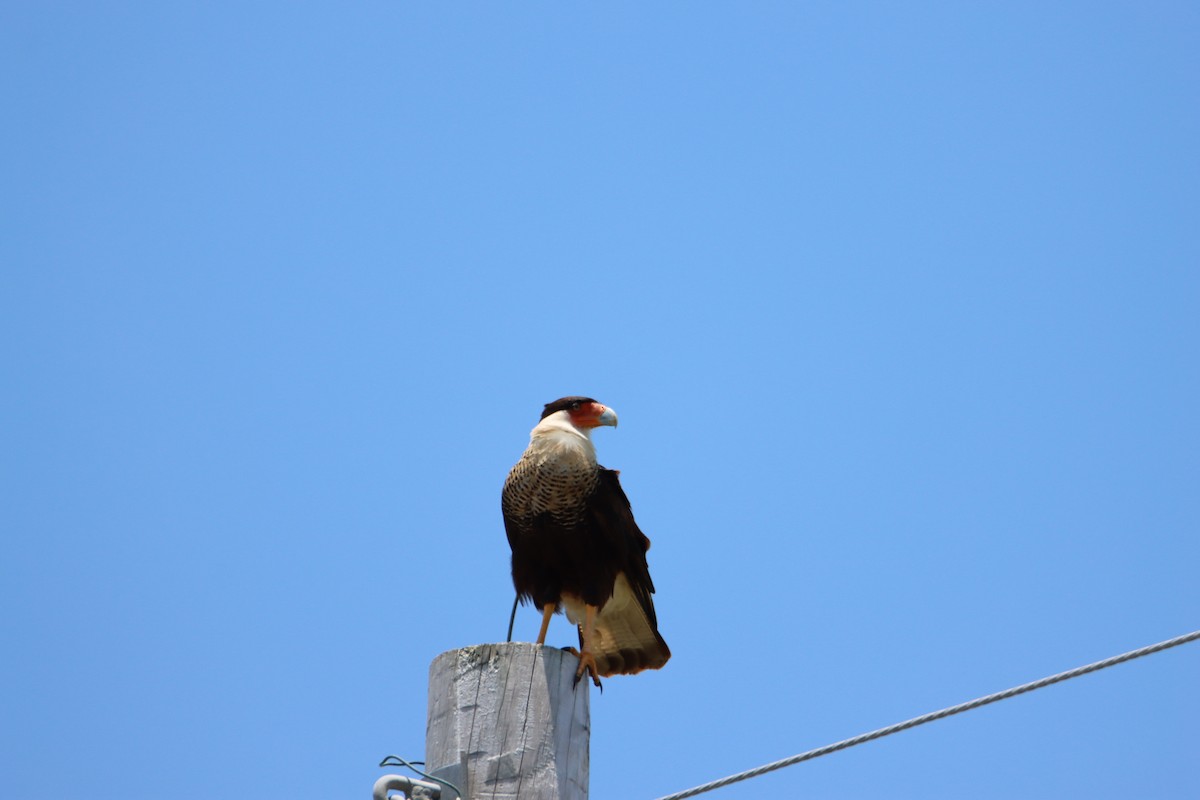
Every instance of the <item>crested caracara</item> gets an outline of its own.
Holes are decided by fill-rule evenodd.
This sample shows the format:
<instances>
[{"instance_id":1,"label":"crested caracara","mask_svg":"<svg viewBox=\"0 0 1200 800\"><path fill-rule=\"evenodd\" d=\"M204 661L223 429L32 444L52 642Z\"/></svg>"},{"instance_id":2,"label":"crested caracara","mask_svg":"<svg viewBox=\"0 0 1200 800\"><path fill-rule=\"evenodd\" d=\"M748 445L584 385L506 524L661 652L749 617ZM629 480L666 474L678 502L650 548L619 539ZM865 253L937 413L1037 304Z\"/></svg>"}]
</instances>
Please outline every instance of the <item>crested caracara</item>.
<instances>
[{"instance_id":1,"label":"crested caracara","mask_svg":"<svg viewBox=\"0 0 1200 800\"><path fill-rule=\"evenodd\" d=\"M512 579L521 601L531 600L544 614L537 642L543 645L552 615L561 607L580 632L580 662L575 681L588 669L599 686L599 677L663 667L671 653L658 631L646 556L650 542L637 526L616 471L599 467L590 435L595 427L617 424L616 412L588 397L566 397L547 404L531 434L529 446L508 475L502 493L502 513L512 553Z\"/></svg>"}]
</instances>

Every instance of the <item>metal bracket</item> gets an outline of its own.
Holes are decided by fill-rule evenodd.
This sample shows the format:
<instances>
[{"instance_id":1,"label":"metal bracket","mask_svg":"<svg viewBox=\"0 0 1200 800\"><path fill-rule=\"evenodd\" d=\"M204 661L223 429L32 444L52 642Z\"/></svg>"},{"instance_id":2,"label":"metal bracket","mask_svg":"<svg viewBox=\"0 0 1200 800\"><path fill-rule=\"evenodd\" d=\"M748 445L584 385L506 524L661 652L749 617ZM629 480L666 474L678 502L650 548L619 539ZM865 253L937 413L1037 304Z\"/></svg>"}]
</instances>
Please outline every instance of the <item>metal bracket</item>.
<instances>
[{"instance_id":1,"label":"metal bracket","mask_svg":"<svg viewBox=\"0 0 1200 800\"><path fill-rule=\"evenodd\" d=\"M428 777L443 783L447 797L453 797L457 800L468 800L464 798L458 798L454 787L468 787L467 757L466 753L460 751L460 760L458 764L453 764L431 771Z\"/></svg>"},{"instance_id":2,"label":"metal bracket","mask_svg":"<svg viewBox=\"0 0 1200 800\"><path fill-rule=\"evenodd\" d=\"M442 785L392 774L380 777L374 784L372 795L373 800L389 800L389 791L402 791L407 800L441 800Z\"/></svg>"},{"instance_id":3,"label":"metal bracket","mask_svg":"<svg viewBox=\"0 0 1200 800\"><path fill-rule=\"evenodd\" d=\"M467 767L466 753L460 753L460 763L446 766L429 773L419 770L416 765L424 766L424 761L410 762L397 755L389 755L380 762L380 767L397 766L404 766L428 780L424 781L397 775L386 775L377 780L373 789L373 800L389 800L388 791L402 791L406 800L442 800L443 794L447 800L466 800L458 786L466 785Z\"/></svg>"}]
</instances>

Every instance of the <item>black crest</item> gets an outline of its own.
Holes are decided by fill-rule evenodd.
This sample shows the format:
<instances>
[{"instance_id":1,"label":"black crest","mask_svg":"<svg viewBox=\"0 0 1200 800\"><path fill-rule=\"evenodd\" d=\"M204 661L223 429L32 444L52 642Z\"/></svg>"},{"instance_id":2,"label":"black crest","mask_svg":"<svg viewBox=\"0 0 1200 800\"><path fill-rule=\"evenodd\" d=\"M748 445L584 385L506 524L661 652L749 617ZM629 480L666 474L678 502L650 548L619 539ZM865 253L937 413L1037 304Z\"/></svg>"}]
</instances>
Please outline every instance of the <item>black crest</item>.
<instances>
[{"instance_id":1,"label":"black crest","mask_svg":"<svg viewBox=\"0 0 1200 800\"><path fill-rule=\"evenodd\" d=\"M542 413L540 419L544 419L548 416L558 411L575 409L586 403L592 403L596 402L593 398L580 396L567 396L546 404Z\"/></svg>"}]
</instances>

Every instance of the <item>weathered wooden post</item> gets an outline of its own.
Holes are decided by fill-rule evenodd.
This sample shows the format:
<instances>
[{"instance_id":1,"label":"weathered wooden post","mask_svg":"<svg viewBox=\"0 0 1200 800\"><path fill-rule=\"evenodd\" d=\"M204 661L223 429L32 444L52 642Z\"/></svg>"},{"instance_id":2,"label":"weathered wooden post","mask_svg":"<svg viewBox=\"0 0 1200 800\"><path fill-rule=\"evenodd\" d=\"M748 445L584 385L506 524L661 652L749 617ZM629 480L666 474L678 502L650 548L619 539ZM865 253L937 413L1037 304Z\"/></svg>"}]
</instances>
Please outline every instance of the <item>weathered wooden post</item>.
<instances>
[{"instance_id":1,"label":"weathered wooden post","mask_svg":"<svg viewBox=\"0 0 1200 800\"><path fill-rule=\"evenodd\" d=\"M430 671L425 769L456 784L465 794L464 800L586 800L588 793L590 715L588 679L573 686L578 658L559 649L528 643L514 642L474 646L445 652L433 661Z\"/></svg>"}]
</instances>

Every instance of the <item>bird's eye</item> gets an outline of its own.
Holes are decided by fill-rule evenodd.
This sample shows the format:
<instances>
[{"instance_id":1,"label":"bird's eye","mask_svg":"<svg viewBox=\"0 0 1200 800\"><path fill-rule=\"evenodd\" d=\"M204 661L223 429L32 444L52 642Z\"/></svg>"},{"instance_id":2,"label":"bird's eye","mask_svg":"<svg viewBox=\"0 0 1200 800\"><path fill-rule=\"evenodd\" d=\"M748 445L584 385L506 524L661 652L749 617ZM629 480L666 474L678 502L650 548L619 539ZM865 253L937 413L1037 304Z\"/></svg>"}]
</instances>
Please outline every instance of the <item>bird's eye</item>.
<instances>
[{"instance_id":1,"label":"bird's eye","mask_svg":"<svg viewBox=\"0 0 1200 800\"><path fill-rule=\"evenodd\" d=\"M570 407L573 411L574 410L579 408L581 404L579 401L576 401L571 403Z\"/></svg>"}]
</instances>

